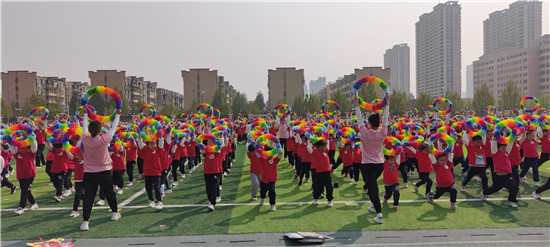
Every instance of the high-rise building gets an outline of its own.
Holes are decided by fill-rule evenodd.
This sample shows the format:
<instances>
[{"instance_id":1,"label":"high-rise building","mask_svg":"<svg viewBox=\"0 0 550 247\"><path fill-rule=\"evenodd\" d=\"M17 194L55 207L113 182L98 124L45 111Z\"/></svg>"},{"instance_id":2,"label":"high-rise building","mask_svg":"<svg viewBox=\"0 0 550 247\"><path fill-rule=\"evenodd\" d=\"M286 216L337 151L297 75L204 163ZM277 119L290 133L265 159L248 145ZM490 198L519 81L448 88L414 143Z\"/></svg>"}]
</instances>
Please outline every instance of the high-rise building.
<instances>
[{"instance_id":1,"label":"high-rise building","mask_svg":"<svg viewBox=\"0 0 550 247\"><path fill-rule=\"evenodd\" d=\"M198 69L182 70L182 75L184 86L184 106L186 110L193 110L195 109L187 109L193 105L194 100L197 104L206 103L210 104L212 102L215 93L217 89L221 89L226 97L227 103L232 104L232 101L238 93L230 83L224 79L224 76L219 76L217 70L211 70L207 68L196 68Z\"/></svg>"},{"instance_id":2,"label":"high-rise building","mask_svg":"<svg viewBox=\"0 0 550 247\"><path fill-rule=\"evenodd\" d=\"M404 92L408 95L410 92L410 49L407 44L400 44L398 45L394 45L392 49L387 49L384 55L384 68L388 68L391 69L391 74L388 83L391 90L396 90Z\"/></svg>"},{"instance_id":3,"label":"high-rise building","mask_svg":"<svg viewBox=\"0 0 550 247\"><path fill-rule=\"evenodd\" d=\"M489 16L483 23L484 37L484 54L489 54L504 48L514 48L519 49L528 47L533 41L541 36L542 32L542 2L538 1L518 1L509 5L508 9L493 12Z\"/></svg>"},{"instance_id":4,"label":"high-rise building","mask_svg":"<svg viewBox=\"0 0 550 247\"><path fill-rule=\"evenodd\" d=\"M474 92L474 83L473 70L473 66L472 64L466 66L466 89L462 97L465 98L473 98Z\"/></svg>"},{"instance_id":5,"label":"high-rise building","mask_svg":"<svg viewBox=\"0 0 550 247\"><path fill-rule=\"evenodd\" d=\"M449 2L439 4L434 7L432 12L421 15L416 25L416 74L417 94L424 91L434 97L444 97L446 92L453 91L461 94L461 8L457 1L447 1Z\"/></svg>"},{"instance_id":6,"label":"high-rise building","mask_svg":"<svg viewBox=\"0 0 550 247\"><path fill-rule=\"evenodd\" d=\"M318 77L318 79L314 80L310 80L309 85L308 95L312 95L316 94L327 85L326 78L327 77Z\"/></svg>"},{"instance_id":7,"label":"high-rise building","mask_svg":"<svg viewBox=\"0 0 550 247\"><path fill-rule=\"evenodd\" d=\"M224 80L224 76L218 76L218 82L216 86L217 88L222 90L224 93L226 97L227 103L232 104L233 100L236 96L238 92L234 89L234 88L229 82Z\"/></svg>"},{"instance_id":8,"label":"high-rise building","mask_svg":"<svg viewBox=\"0 0 550 247\"><path fill-rule=\"evenodd\" d=\"M297 69L294 67L289 68L284 68L268 69L268 105L270 108L274 107L281 102L289 105L293 104L295 98L303 94L305 84L304 71L303 69Z\"/></svg>"},{"instance_id":9,"label":"high-rise building","mask_svg":"<svg viewBox=\"0 0 550 247\"><path fill-rule=\"evenodd\" d=\"M182 94L166 89L162 88L161 88L156 88L156 105L157 107L161 107L169 103L173 103L178 108L183 110L183 104L184 98Z\"/></svg>"},{"instance_id":10,"label":"high-rise building","mask_svg":"<svg viewBox=\"0 0 550 247\"><path fill-rule=\"evenodd\" d=\"M62 78L50 76L38 76L37 72L21 71L9 71L7 72L2 72L2 97L8 104L12 104L17 108L21 108L25 104L27 99L34 93L44 98L47 104L58 103L62 105L68 104L70 97L66 95L67 87L67 83L65 78Z\"/></svg>"},{"instance_id":11,"label":"high-rise building","mask_svg":"<svg viewBox=\"0 0 550 247\"><path fill-rule=\"evenodd\" d=\"M522 95L526 95L538 97L542 94L550 95L550 35L547 34L532 42L529 47L520 49L514 48L509 48L501 49L490 54L483 55L479 60L473 62L473 68L474 88L476 89L484 83L491 89L496 99L500 97L508 81L513 81L519 87Z\"/></svg>"},{"instance_id":12,"label":"high-rise building","mask_svg":"<svg viewBox=\"0 0 550 247\"><path fill-rule=\"evenodd\" d=\"M131 76L126 76L126 71L108 70L98 70L96 71L88 71L89 75L91 87L99 86L103 86L118 90L120 92L124 92L124 96L129 107L134 107L136 103L140 102L140 101L146 104L150 104L154 106L156 103L156 94L157 82L145 81L143 77ZM108 100L106 94L104 99Z\"/></svg>"}]
</instances>

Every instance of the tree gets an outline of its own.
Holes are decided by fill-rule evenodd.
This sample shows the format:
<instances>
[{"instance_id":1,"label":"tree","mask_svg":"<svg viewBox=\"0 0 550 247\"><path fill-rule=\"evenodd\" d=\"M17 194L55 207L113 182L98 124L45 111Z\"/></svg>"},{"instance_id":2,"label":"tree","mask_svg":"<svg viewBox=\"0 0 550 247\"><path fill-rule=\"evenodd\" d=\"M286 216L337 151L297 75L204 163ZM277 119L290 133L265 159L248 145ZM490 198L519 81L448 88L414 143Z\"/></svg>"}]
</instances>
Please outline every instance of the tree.
<instances>
[{"instance_id":1,"label":"tree","mask_svg":"<svg viewBox=\"0 0 550 247\"><path fill-rule=\"evenodd\" d=\"M364 101L369 103L377 99L382 98L378 96L374 87L374 84L370 83L368 83L365 85L361 86L358 92L358 96Z\"/></svg>"},{"instance_id":2,"label":"tree","mask_svg":"<svg viewBox=\"0 0 550 247\"><path fill-rule=\"evenodd\" d=\"M541 94L538 99L540 104L540 107L548 109L550 108L550 96L546 94Z\"/></svg>"},{"instance_id":3,"label":"tree","mask_svg":"<svg viewBox=\"0 0 550 247\"><path fill-rule=\"evenodd\" d=\"M135 103L131 109L131 113L132 115L135 114L135 115L139 114L141 106L142 106L146 103L140 100L136 103Z\"/></svg>"},{"instance_id":4,"label":"tree","mask_svg":"<svg viewBox=\"0 0 550 247\"><path fill-rule=\"evenodd\" d=\"M226 97L224 93L221 89L217 89L214 94L213 99L211 105L219 110L220 110L220 114L223 116L227 116L227 114L231 111L231 107L227 102L227 101Z\"/></svg>"},{"instance_id":5,"label":"tree","mask_svg":"<svg viewBox=\"0 0 550 247\"><path fill-rule=\"evenodd\" d=\"M47 104L46 108L49 110L49 119L55 119L55 117L57 114L64 113L64 109L61 106L61 102L59 99L52 103Z\"/></svg>"},{"instance_id":6,"label":"tree","mask_svg":"<svg viewBox=\"0 0 550 247\"><path fill-rule=\"evenodd\" d=\"M188 113L194 113L196 112L196 108L197 108L199 104L197 100L195 98L192 102L191 106L188 107L186 111Z\"/></svg>"},{"instance_id":7,"label":"tree","mask_svg":"<svg viewBox=\"0 0 550 247\"><path fill-rule=\"evenodd\" d=\"M106 106L105 98L103 95L99 94L93 94L88 100L88 105L91 105L96 110L96 114L103 115L107 115L105 114Z\"/></svg>"},{"instance_id":8,"label":"tree","mask_svg":"<svg viewBox=\"0 0 550 247\"><path fill-rule=\"evenodd\" d=\"M13 117L13 111L11 106L2 98L1 101L1 112L3 119L3 121L8 122L9 122L9 119Z\"/></svg>"},{"instance_id":9,"label":"tree","mask_svg":"<svg viewBox=\"0 0 550 247\"><path fill-rule=\"evenodd\" d=\"M28 117L32 109L39 106L46 107L46 103L45 99L34 93L27 99L22 109L22 115L26 117ZM50 115L52 115L51 112Z\"/></svg>"},{"instance_id":10,"label":"tree","mask_svg":"<svg viewBox=\"0 0 550 247\"><path fill-rule=\"evenodd\" d=\"M265 112L266 110L266 104L262 91L258 92L254 101L258 107L258 108L260 111L261 112Z\"/></svg>"},{"instance_id":11,"label":"tree","mask_svg":"<svg viewBox=\"0 0 550 247\"><path fill-rule=\"evenodd\" d=\"M344 113L350 110L350 105L348 100L341 91L339 88L331 97L332 99L333 100L339 104L340 112L343 113Z\"/></svg>"},{"instance_id":12,"label":"tree","mask_svg":"<svg viewBox=\"0 0 550 247\"><path fill-rule=\"evenodd\" d=\"M452 102L453 106L452 111L454 112L459 111L457 112L461 112L465 110L465 105L464 101L458 92L450 91L448 92L447 92L445 97L450 101Z\"/></svg>"},{"instance_id":13,"label":"tree","mask_svg":"<svg viewBox=\"0 0 550 247\"><path fill-rule=\"evenodd\" d=\"M233 114L235 116L239 114L243 114L246 113L247 99L245 94L243 93L237 93L237 95L233 98L232 107L231 105L232 110L231 111Z\"/></svg>"},{"instance_id":14,"label":"tree","mask_svg":"<svg viewBox=\"0 0 550 247\"><path fill-rule=\"evenodd\" d=\"M492 92L489 88L484 82L481 86L474 91L474 96L473 100L472 105L473 110L478 114L482 112L485 112L487 106L492 105L494 105L494 97Z\"/></svg>"},{"instance_id":15,"label":"tree","mask_svg":"<svg viewBox=\"0 0 550 247\"><path fill-rule=\"evenodd\" d=\"M390 113L394 115L403 115L408 109L409 104L409 100L406 93L404 92L398 91L394 91L391 96L390 105Z\"/></svg>"},{"instance_id":16,"label":"tree","mask_svg":"<svg viewBox=\"0 0 550 247\"><path fill-rule=\"evenodd\" d=\"M425 92L420 92L414 104L414 107L418 109L420 115L424 114L424 112L427 106L433 104L434 100L434 98L427 93Z\"/></svg>"},{"instance_id":17,"label":"tree","mask_svg":"<svg viewBox=\"0 0 550 247\"><path fill-rule=\"evenodd\" d=\"M264 112L259 108L259 107L256 101L249 101L251 102L247 102L246 105L245 114L243 114L243 116L247 116L245 115L249 113L252 114L260 114Z\"/></svg>"},{"instance_id":18,"label":"tree","mask_svg":"<svg viewBox=\"0 0 550 247\"><path fill-rule=\"evenodd\" d=\"M304 116L305 110L305 101L303 95L300 94L295 98L292 106L292 110L299 116Z\"/></svg>"},{"instance_id":19,"label":"tree","mask_svg":"<svg viewBox=\"0 0 550 247\"><path fill-rule=\"evenodd\" d=\"M521 91L517 86L515 82L511 80L509 80L506 84L506 85L498 101L498 108L502 110L508 110L515 109L520 107L521 95Z\"/></svg>"},{"instance_id":20,"label":"tree","mask_svg":"<svg viewBox=\"0 0 550 247\"><path fill-rule=\"evenodd\" d=\"M311 95L310 95L307 100L305 106L306 104L305 113L315 114L314 113L318 110L320 110L322 103L323 103L320 97L321 96Z\"/></svg>"},{"instance_id":21,"label":"tree","mask_svg":"<svg viewBox=\"0 0 550 247\"><path fill-rule=\"evenodd\" d=\"M171 117L172 115L173 114L177 116L181 115L181 111L174 103L170 102L163 106L162 107L158 113L159 114L166 116Z\"/></svg>"},{"instance_id":22,"label":"tree","mask_svg":"<svg viewBox=\"0 0 550 247\"><path fill-rule=\"evenodd\" d=\"M80 101L81 97L77 93L73 93L68 104L69 110L70 115L75 114L77 109L80 105ZM83 114L82 112L81 114Z\"/></svg>"}]
</instances>

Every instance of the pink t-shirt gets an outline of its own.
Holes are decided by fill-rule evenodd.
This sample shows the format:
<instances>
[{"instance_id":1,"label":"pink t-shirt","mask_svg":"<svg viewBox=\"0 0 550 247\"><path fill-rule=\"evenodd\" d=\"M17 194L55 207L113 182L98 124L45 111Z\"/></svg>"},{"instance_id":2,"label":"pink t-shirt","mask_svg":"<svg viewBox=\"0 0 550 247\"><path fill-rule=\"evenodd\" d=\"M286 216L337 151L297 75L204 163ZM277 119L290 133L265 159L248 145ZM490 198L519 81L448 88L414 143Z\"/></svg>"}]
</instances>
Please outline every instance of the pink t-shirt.
<instances>
[{"instance_id":1,"label":"pink t-shirt","mask_svg":"<svg viewBox=\"0 0 550 247\"><path fill-rule=\"evenodd\" d=\"M94 137L88 136L84 136L82 140L82 144L84 148L84 173L94 173L99 172L108 171L112 170L111 159L108 151L108 147L113 137L108 134L102 134L104 135Z\"/></svg>"},{"instance_id":2,"label":"pink t-shirt","mask_svg":"<svg viewBox=\"0 0 550 247\"><path fill-rule=\"evenodd\" d=\"M361 145L362 163L365 164L369 163L378 164L384 164L384 157L382 148L384 140L387 134L387 128L383 127L379 130L375 130L369 129L364 125L360 126L361 140Z\"/></svg>"},{"instance_id":3,"label":"pink t-shirt","mask_svg":"<svg viewBox=\"0 0 550 247\"><path fill-rule=\"evenodd\" d=\"M281 122L278 127L278 130L279 138L287 139L289 136L288 128L288 124L285 122L284 124Z\"/></svg>"}]
</instances>

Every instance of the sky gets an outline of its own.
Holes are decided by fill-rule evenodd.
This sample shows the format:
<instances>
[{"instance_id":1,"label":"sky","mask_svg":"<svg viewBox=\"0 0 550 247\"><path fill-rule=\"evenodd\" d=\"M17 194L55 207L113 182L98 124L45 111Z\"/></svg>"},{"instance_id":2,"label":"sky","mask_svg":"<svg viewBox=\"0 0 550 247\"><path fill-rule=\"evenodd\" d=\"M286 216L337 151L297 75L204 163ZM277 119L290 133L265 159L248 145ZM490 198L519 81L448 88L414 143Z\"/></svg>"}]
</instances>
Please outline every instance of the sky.
<instances>
[{"instance_id":1,"label":"sky","mask_svg":"<svg viewBox=\"0 0 550 247\"><path fill-rule=\"evenodd\" d=\"M141 76L146 80L158 82L158 86L183 93L183 82L180 71L192 68L209 68L217 71L239 91L247 94L249 100L253 100L257 92L262 91L267 99L267 70L279 67L295 67L304 70L306 83L319 77L326 77L328 82L333 82L339 77L353 73L355 68L374 66L383 66L383 56L386 50L397 44L407 43L411 49L411 92L416 94L415 51L415 24L423 13L431 12L433 7L442 1L402 1L396 2L167 2L160 3L146 2L1 2L1 27L2 71L17 70L37 71L39 76L54 76L63 77L70 81L89 81L88 72L100 69L126 70L126 75ZM462 89L465 90L465 68L483 54L483 22L491 12L507 8L512 1L461 1L462 47ZM549 34L549 0L544 0L543 5L543 34Z\"/></svg>"}]
</instances>

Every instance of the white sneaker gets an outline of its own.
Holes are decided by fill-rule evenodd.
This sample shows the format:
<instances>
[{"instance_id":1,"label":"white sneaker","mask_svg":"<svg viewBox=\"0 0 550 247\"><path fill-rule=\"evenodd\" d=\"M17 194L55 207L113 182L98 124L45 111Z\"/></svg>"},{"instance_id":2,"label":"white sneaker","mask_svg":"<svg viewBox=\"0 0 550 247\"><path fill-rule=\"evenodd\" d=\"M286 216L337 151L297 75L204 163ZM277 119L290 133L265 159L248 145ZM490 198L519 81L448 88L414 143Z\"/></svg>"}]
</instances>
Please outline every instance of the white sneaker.
<instances>
[{"instance_id":1,"label":"white sneaker","mask_svg":"<svg viewBox=\"0 0 550 247\"><path fill-rule=\"evenodd\" d=\"M167 194L169 194L173 192L171 189L166 189L165 192Z\"/></svg>"},{"instance_id":2,"label":"white sneaker","mask_svg":"<svg viewBox=\"0 0 550 247\"><path fill-rule=\"evenodd\" d=\"M482 192L480 194L480 198L483 200L487 200L487 196Z\"/></svg>"},{"instance_id":3,"label":"white sneaker","mask_svg":"<svg viewBox=\"0 0 550 247\"><path fill-rule=\"evenodd\" d=\"M35 210L39 209L39 207L37 203L36 203L32 204L32 206L30 208L30 210Z\"/></svg>"},{"instance_id":4,"label":"white sneaker","mask_svg":"<svg viewBox=\"0 0 550 247\"><path fill-rule=\"evenodd\" d=\"M89 222L87 221L83 221L80 227L80 230L83 231L88 231L89 229Z\"/></svg>"},{"instance_id":5,"label":"white sneaker","mask_svg":"<svg viewBox=\"0 0 550 247\"><path fill-rule=\"evenodd\" d=\"M313 201L313 205L318 205L319 203L317 199L314 199Z\"/></svg>"},{"instance_id":6,"label":"white sneaker","mask_svg":"<svg viewBox=\"0 0 550 247\"><path fill-rule=\"evenodd\" d=\"M193 173L193 169L191 169L190 171L189 169L189 174L192 174Z\"/></svg>"},{"instance_id":7,"label":"white sneaker","mask_svg":"<svg viewBox=\"0 0 550 247\"><path fill-rule=\"evenodd\" d=\"M377 215L374 219L374 223L375 222L379 224L383 224L383 219L381 214Z\"/></svg>"},{"instance_id":8,"label":"white sneaker","mask_svg":"<svg viewBox=\"0 0 550 247\"><path fill-rule=\"evenodd\" d=\"M17 215L20 215L24 213L24 209L20 207L18 209L13 212Z\"/></svg>"},{"instance_id":9,"label":"white sneaker","mask_svg":"<svg viewBox=\"0 0 550 247\"><path fill-rule=\"evenodd\" d=\"M225 178L227 176L227 172L224 172L223 175Z\"/></svg>"},{"instance_id":10,"label":"white sneaker","mask_svg":"<svg viewBox=\"0 0 550 247\"><path fill-rule=\"evenodd\" d=\"M79 216L79 212L77 211L71 211L70 216L70 218L74 218Z\"/></svg>"},{"instance_id":11,"label":"white sneaker","mask_svg":"<svg viewBox=\"0 0 550 247\"><path fill-rule=\"evenodd\" d=\"M103 206L105 203L105 201L101 199L97 201L96 204L98 206Z\"/></svg>"},{"instance_id":12,"label":"white sneaker","mask_svg":"<svg viewBox=\"0 0 550 247\"><path fill-rule=\"evenodd\" d=\"M160 210L163 209L163 203L161 202L157 202L156 207L155 206L156 210Z\"/></svg>"},{"instance_id":13,"label":"white sneaker","mask_svg":"<svg viewBox=\"0 0 550 247\"><path fill-rule=\"evenodd\" d=\"M121 214L118 212L114 212L116 213L112 213L111 220L112 221L116 221L121 218Z\"/></svg>"},{"instance_id":14,"label":"white sneaker","mask_svg":"<svg viewBox=\"0 0 550 247\"><path fill-rule=\"evenodd\" d=\"M337 177L339 178L343 178L343 176L345 175L341 174Z\"/></svg>"},{"instance_id":15,"label":"white sneaker","mask_svg":"<svg viewBox=\"0 0 550 247\"><path fill-rule=\"evenodd\" d=\"M309 183L310 181L311 180L307 179L306 178L305 183Z\"/></svg>"},{"instance_id":16,"label":"white sneaker","mask_svg":"<svg viewBox=\"0 0 550 247\"><path fill-rule=\"evenodd\" d=\"M125 185L128 187L132 186L133 184L133 182L129 182Z\"/></svg>"},{"instance_id":17,"label":"white sneaker","mask_svg":"<svg viewBox=\"0 0 550 247\"><path fill-rule=\"evenodd\" d=\"M328 205L327 206L329 207L333 207L333 202L332 201L328 201Z\"/></svg>"},{"instance_id":18,"label":"white sneaker","mask_svg":"<svg viewBox=\"0 0 550 247\"><path fill-rule=\"evenodd\" d=\"M173 181L172 184L172 186L177 186L178 185L178 181Z\"/></svg>"},{"instance_id":19,"label":"white sneaker","mask_svg":"<svg viewBox=\"0 0 550 247\"><path fill-rule=\"evenodd\" d=\"M210 211L214 211L215 208L214 205L213 206L210 202L207 207Z\"/></svg>"},{"instance_id":20,"label":"white sneaker","mask_svg":"<svg viewBox=\"0 0 550 247\"><path fill-rule=\"evenodd\" d=\"M216 202L221 202L221 197L216 197Z\"/></svg>"},{"instance_id":21,"label":"white sneaker","mask_svg":"<svg viewBox=\"0 0 550 247\"><path fill-rule=\"evenodd\" d=\"M540 186L539 182L534 182L534 186L536 187L540 187Z\"/></svg>"},{"instance_id":22,"label":"white sneaker","mask_svg":"<svg viewBox=\"0 0 550 247\"><path fill-rule=\"evenodd\" d=\"M368 206L368 211L371 212L376 213L376 210L373 204L370 204L369 208Z\"/></svg>"},{"instance_id":23,"label":"white sneaker","mask_svg":"<svg viewBox=\"0 0 550 247\"><path fill-rule=\"evenodd\" d=\"M154 207L155 205L154 201L149 201L148 206L150 208Z\"/></svg>"},{"instance_id":24,"label":"white sneaker","mask_svg":"<svg viewBox=\"0 0 550 247\"><path fill-rule=\"evenodd\" d=\"M526 177L520 177L520 182L526 182Z\"/></svg>"},{"instance_id":25,"label":"white sneaker","mask_svg":"<svg viewBox=\"0 0 550 247\"><path fill-rule=\"evenodd\" d=\"M362 193L364 194L368 193L368 190L364 189L362 189Z\"/></svg>"},{"instance_id":26,"label":"white sneaker","mask_svg":"<svg viewBox=\"0 0 550 247\"><path fill-rule=\"evenodd\" d=\"M465 191L465 186L461 184L460 189L461 192L465 192L466 190Z\"/></svg>"},{"instance_id":27,"label":"white sneaker","mask_svg":"<svg viewBox=\"0 0 550 247\"><path fill-rule=\"evenodd\" d=\"M219 185L219 190L222 190L222 185Z\"/></svg>"},{"instance_id":28,"label":"white sneaker","mask_svg":"<svg viewBox=\"0 0 550 247\"><path fill-rule=\"evenodd\" d=\"M474 180L478 182L481 182L481 178L477 175L473 177Z\"/></svg>"},{"instance_id":29,"label":"white sneaker","mask_svg":"<svg viewBox=\"0 0 550 247\"><path fill-rule=\"evenodd\" d=\"M257 201L258 200L257 197L251 197L252 202L253 201Z\"/></svg>"},{"instance_id":30,"label":"white sneaker","mask_svg":"<svg viewBox=\"0 0 550 247\"><path fill-rule=\"evenodd\" d=\"M54 197L53 195L53 198L56 202L60 202L62 197L63 196L59 196L55 195Z\"/></svg>"},{"instance_id":31,"label":"white sneaker","mask_svg":"<svg viewBox=\"0 0 550 247\"><path fill-rule=\"evenodd\" d=\"M408 188L409 186L408 187L408 182L407 182L405 183L404 184L404 188Z\"/></svg>"},{"instance_id":32,"label":"white sneaker","mask_svg":"<svg viewBox=\"0 0 550 247\"><path fill-rule=\"evenodd\" d=\"M276 211L276 209L275 205L271 205L270 211Z\"/></svg>"},{"instance_id":33,"label":"white sneaker","mask_svg":"<svg viewBox=\"0 0 550 247\"><path fill-rule=\"evenodd\" d=\"M358 181L356 181L355 180L354 185L358 185Z\"/></svg>"},{"instance_id":34,"label":"white sneaker","mask_svg":"<svg viewBox=\"0 0 550 247\"><path fill-rule=\"evenodd\" d=\"M349 181L350 183L350 184L354 182L354 181L351 177Z\"/></svg>"},{"instance_id":35,"label":"white sneaker","mask_svg":"<svg viewBox=\"0 0 550 247\"><path fill-rule=\"evenodd\" d=\"M113 185L113 190L118 190L119 189L117 185Z\"/></svg>"},{"instance_id":36,"label":"white sneaker","mask_svg":"<svg viewBox=\"0 0 550 247\"><path fill-rule=\"evenodd\" d=\"M50 182L46 183L46 186L49 186L53 185L53 182Z\"/></svg>"},{"instance_id":37,"label":"white sneaker","mask_svg":"<svg viewBox=\"0 0 550 247\"><path fill-rule=\"evenodd\" d=\"M517 208L518 207L517 203L513 202L510 202L510 206L513 208Z\"/></svg>"},{"instance_id":38,"label":"white sneaker","mask_svg":"<svg viewBox=\"0 0 550 247\"><path fill-rule=\"evenodd\" d=\"M531 195L531 197L533 197L535 199L541 199L540 194L539 194L535 192L534 191Z\"/></svg>"},{"instance_id":39,"label":"white sneaker","mask_svg":"<svg viewBox=\"0 0 550 247\"><path fill-rule=\"evenodd\" d=\"M456 209L456 203L451 203L451 207L449 208L453 209Z\"/></svg>"},{"instance_id":40,"label":"white sneaker","mask_svg":"<svg viewBox=\"0 0 550 247\"><path fill-rule=\"evenodd\" d=\"M181 177L184 178L187 176L184 174L182 174Z\"/></svg>"},{"instance_id":41,"label":"white sneaker","mask_svg":"<svg viewBox=\"0 0 550 247\"><path fill-rule=\"evenodd\" d=\"M263 205L265 200L266 199L262 198L261 197L259 205Z\"/></svg>"},{"instance_id":42,"label":"white sneaker","mask_svg":"<svg viewBox=\"0 0 550 247\"><path fill-rule=\"evenodd\" d=\"M70 189L66 189L68 190L64 190L62 194L62 197L67 197L71 195L72 193Z\"/></svg>"},{"instance_id":43,"label":"white sneaker","mask_svg":"<svg viewBox=\"0 0 550 247\"><path fill-rule=\"evenodd\" d=\"M122 193L123 195L123 189L118 189L117 192L117 194L121 195Z\"/></svg>"},{"instance_id":44,"label":"white sneaker","mask_svg":"<svg viewBox=\"0 0 550 247\"><path fill-rule=\"evenodd\" d=\"M368 200L370 200L370 196L367 194L365 194L365 198Z\"/></svg>"},{"instance_id":45,"label":"white sneaker","mask_svg":"<svg viewBox=\"0 0 550 247\"><path fill-rule=\"evenodd\" d=\"M71 192L75 192L75 188L73 187L71 187Z\"/></svg>"}]
</instances>

